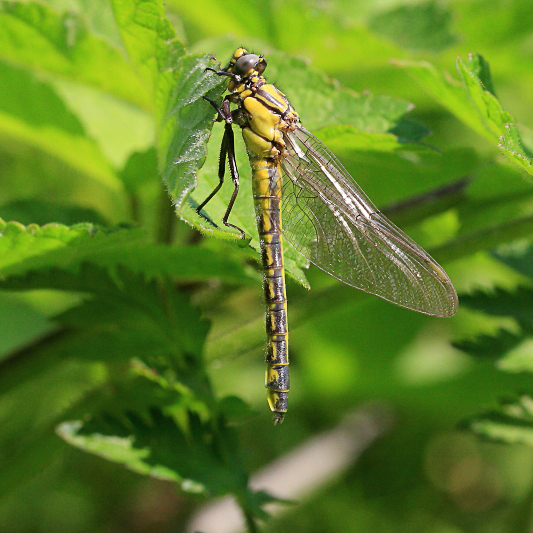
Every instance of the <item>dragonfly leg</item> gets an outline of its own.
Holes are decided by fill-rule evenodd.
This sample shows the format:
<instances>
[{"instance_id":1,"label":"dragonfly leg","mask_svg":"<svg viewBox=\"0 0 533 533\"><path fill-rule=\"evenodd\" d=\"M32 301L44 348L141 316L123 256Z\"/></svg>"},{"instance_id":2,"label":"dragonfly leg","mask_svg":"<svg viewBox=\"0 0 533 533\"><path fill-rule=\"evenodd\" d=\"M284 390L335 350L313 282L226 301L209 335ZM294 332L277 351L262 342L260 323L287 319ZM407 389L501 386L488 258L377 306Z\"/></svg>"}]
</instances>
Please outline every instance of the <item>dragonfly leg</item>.
<instances>
[{"instance_id":1,"label":"dragonfly leg","mask_svg":"<svg viewBox=\"0 0 533 533\"><path fill-rule=\"evenodd\" d=\"M225 121L227 123L233 123L232 115L230 109L230 102L225 98L222 103L222 107L218 106L218 104L213 100L203 95L203 99L210 103L217 112L219 116L218 116L217 120L221 121Z\"/></svg>"},{"instance_id":2,"label":"dragonfly leg","mask_svg":"<svg viewBox=\"0 0 533 533\"><path fill-rule=\"evenodd\" d=\"M225 164L227 152L227 137L225 132L221 145L219 163L218 175L219 179L219 184L215 188L203 202L196 208L196 212L201 216L208 220L208 217L201 213L202 210L205 206L218 192L222 186L224 181L225 171Z\"/></svg>"},{"instance_id":3,"label":"dragonfly leg","mask_svg":"<svg viewBox=\"0 0 533 533\"><path fill-rule=\"evenodd\" d=\"M221 146L218 173L219 179L219 183L206 199L196 208L196 212L208 220L210 220L200 212L205 206L218 192L224 183L226 155L228 158L231 176L235 187L223 219L224 225L235 229L240 232L242 239L247 239L248 237L244 230L237 226L228 222L229 217L239 191L239 174L235 158L234 135L232 127L233 120L230 108L230 102L225 98L221 108L216 102L204 96L203 98L211 104L216 110L220 119L226 121L225 130Z\"/></svg>"},{"instance_id":4,"label":"dragonfly leg","mask_svg":"<svg viewBox=\"0 0 533 533\"><path fill-rule=\"evenodd\" d=\"M210 67L207 67L203 70L212 72L218 76L224 76L229 77L238 82L241 81L241 76L234 73L223 71L217 71L217 70Z\"/></svg>"},{"instance_id":5,"label":"dragonfly leg","mask_svg":"<svg viewBox=\"0 0 533 533\"><path fill-rule=\"evenodd\" d=\"M242 239L247 239L248 237L244 231L239 227L228 222L228 219L239 191L239 175L235 157L235 152L234 135L231 122L227 122L225 126L225 136L227 140L227 153L231 177L234 184L234 190L225 214L223 218L223 222L226 226L231 227L239 231ZM228 109L229 107L229 101L228 103Z\"/></svg>"}]
</instances>

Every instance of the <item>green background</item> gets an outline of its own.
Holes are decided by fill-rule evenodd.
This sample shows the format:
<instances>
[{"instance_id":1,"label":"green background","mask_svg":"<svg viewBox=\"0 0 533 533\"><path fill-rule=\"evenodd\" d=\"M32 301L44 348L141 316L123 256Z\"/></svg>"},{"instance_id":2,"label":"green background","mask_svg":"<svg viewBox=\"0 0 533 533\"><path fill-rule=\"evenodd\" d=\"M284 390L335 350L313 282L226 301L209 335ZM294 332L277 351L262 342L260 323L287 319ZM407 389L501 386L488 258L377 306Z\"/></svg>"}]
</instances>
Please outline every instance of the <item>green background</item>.
<instances>
[{"instance_id":1,"label":"green background","mask_svg":"<svg viewBox=\"0 0 533 533\"><path fill-rule=\"evenodd\" d=\"M530 148L533 144L533 6L530 0L384 1L227 1L53 0L45 2L0 2L0 218L0 338L0 532L181 532L194 512L214 495L235 494L251 522L262 517L263 495L245 489L249 475L342 423L348 413L364 413L382 436L363 445L364 453L323 484L305 491L259 527L265 531L354 532L531 532L533 493L533 380L533 253L529 247L533 221ZM291 371L290 411L283 426L273 428L263 389L264 314L248 165L240 135L236 135L242 188L232 220L253 237L249 246L197 216L193 209L215 185L222 126L216 123L209 141L213 115L200 96L220 97L224 86L203 71L214 54L224 65L238 45L267 56L266 77L285 92L307 127L328 144L378 207L442 263L460 294L460 312L447 320L418 315L341 284L287 252ZM206 212L219 225L232 189L228 183ZM314 464L297 463L301 473L313 470Z\"/></svg>"}]
</instances>

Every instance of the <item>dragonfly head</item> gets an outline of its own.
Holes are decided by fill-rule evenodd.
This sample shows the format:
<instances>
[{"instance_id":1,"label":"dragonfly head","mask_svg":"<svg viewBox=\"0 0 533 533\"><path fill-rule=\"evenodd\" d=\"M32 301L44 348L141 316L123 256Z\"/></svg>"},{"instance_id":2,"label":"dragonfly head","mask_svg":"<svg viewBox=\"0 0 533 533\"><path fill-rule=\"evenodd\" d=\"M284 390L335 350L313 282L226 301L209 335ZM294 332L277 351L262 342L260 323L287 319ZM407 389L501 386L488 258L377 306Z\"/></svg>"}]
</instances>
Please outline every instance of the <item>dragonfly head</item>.
<instances>
[{"instance_id":1,"label":"dragonfly head","mask_svg":"<svg viewBox=\"0 0 533 533\"><path fill-rule=\"evenodd\" d=\"M223 70L237 75L241 77L241 79L250 78L257 76L261 76L266 68L267 62L263 56L250 53L245 48L238 48L235 52L227 67Z\"/></svg>"}]
</instances>

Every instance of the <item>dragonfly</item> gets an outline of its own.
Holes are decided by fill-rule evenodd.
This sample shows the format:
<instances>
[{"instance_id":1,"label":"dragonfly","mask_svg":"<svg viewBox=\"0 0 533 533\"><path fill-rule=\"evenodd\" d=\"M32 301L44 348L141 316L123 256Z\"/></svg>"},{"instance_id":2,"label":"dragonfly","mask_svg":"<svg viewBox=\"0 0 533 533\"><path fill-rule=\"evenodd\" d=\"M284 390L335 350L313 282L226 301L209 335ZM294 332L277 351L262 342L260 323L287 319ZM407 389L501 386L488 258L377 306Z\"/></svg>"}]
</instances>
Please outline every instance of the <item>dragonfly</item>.
<instances>
[{"instance_id":1,"label":"dragonfly","mask_svg":"<svg viewBox=\"0 0 533 533\"><path fill-rule=\"evenodd\" d=\"M425 251L380 212L331 151L301 124L299 116L284 94L262 76L268 64L264 56L251 53L240 46L224 69L218 70L209 67L205 70L228 79L227 94L220 104L204 96L217 112L217 121L225 122L218 170L219 184L196 209L197 213L210 220L202 211L223 185L227 160L234 190L222 220L223 224L238 231L242 239L248 238L244 230L228 221L239 191L239 174L236 162L233 126L240 126L252 171L252 186L264 277L267 343L265 384L268 402L276 424L281 423L287 411L290 386L286 287L283 248L285 240L309 261L344 283L382 298L399 306L437 317L452 317L458 309L457 293L445 270Z\"/></svg>"}]
</instances>

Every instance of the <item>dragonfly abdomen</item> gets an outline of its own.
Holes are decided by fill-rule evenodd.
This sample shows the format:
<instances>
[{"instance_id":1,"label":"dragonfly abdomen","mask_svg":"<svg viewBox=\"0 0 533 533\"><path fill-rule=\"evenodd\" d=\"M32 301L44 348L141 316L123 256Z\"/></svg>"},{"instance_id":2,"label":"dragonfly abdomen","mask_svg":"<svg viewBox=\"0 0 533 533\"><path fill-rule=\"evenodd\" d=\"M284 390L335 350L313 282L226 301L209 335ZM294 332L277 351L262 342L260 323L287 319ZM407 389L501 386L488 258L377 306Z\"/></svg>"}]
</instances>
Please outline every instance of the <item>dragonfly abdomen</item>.
<instances>
[{"instance_id":1,"label":"dragonfly abdomen","mask_svg":"<svg viewBox=\"0 0 533 533\"><path fill-rule=\"evenodd\" d=\"M287 409L290 384L289 377L287 307L281 226L281 174L279 165L274 159L253 158L253 190L264 274L264 288L266 304L266 316L267 347L266 360L267 364L265 384L269 407L275 413L275 422L281 422Z\"/></svg>"}]
</instances>

